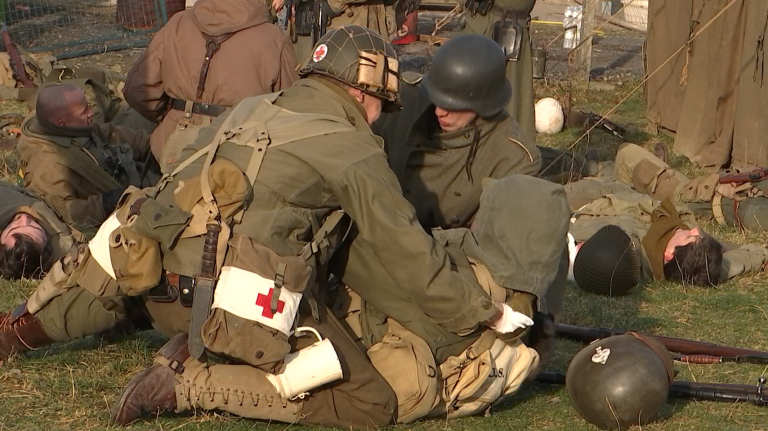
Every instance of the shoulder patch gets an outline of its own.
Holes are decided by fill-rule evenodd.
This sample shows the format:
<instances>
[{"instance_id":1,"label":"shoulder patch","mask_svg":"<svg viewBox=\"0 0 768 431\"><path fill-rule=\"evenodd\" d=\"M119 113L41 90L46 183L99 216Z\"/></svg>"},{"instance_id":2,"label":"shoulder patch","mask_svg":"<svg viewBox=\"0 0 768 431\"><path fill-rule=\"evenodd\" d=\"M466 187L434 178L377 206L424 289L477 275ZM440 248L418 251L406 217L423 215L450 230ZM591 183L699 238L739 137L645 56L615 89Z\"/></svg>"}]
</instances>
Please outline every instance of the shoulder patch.
<instances>
[{"instance_id":1,"label":"shoulder patch","mask_svg":"<svg viewBox=\"0 0 768 431\"><path fill-rule=\"evenodd\" d=\"M401 79L408 84L412 85L416 85L420 83L423 77L423 75L419 73L411 71L404 71L401 75Z\"/></svg>"}]
</instances>

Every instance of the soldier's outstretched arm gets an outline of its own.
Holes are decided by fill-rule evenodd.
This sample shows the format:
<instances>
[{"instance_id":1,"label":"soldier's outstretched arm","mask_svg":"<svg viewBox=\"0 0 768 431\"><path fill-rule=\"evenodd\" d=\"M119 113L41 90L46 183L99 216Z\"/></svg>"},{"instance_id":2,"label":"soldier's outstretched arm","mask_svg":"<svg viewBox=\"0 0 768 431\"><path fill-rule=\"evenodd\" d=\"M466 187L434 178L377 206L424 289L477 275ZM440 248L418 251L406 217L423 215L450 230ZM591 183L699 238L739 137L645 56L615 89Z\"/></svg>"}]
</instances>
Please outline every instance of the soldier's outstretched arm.
<instances>
[{"instance_id":1,"label":"soldier's outstretched arm","mask_svg":"<svg viewBox=\"0 0 768 431\"><path fill-rule=\"evenodd\" d=\"M354 163L329 181L340 204L355 222L359 231L358 237L365 241L372 250L371 256L378 261L370 264L382 267L393 282L406 291L417 306L425 313L452 332L461 333L472 329L494 316L497 310L490 298L476 282L451 271L451 264L447 252L426 233L419 224L412 206L403 196L394 173L390 170L384 152L377 152Z\"/></svg>"},{"instance_id":2,"label":"soldier's outstretched arm","mask_svg":"<svg viewBox=\"0 0 768 431\"><path fill-rule=\"evenodd\" d=\"M160 30L155 36L145 51L133 64L126 78L123 94L130 107L134 109L150 121L157 122L161 119L168 99L163 86L161 61L163 50L164 29Z\"/></svg>"},{"instance_id":3,"label":"soldier's outstretched arm","mask_svg":"<svg viewBox=\"0 0 768 431\"><path fill-rule=\"evenodd\" d=\"M726 251L723 255L721 274L721 281L724 282L736 277L747 273L760 271L768 262L768 250L764 247L756 245L745 245L732 250Z\"/></svg>"}]
</instances>

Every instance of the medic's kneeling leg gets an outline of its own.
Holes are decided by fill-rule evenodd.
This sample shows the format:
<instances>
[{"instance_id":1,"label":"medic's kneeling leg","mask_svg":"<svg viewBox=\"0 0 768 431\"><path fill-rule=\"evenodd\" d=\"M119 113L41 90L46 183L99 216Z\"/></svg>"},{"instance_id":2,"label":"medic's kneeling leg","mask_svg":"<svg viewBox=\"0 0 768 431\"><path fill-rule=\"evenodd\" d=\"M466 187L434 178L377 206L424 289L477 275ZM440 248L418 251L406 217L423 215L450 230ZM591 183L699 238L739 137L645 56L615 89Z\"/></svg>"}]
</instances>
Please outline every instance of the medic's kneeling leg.
<instances>
[{"instance_id":1,"label":"medic's kneeling leg","mask_svg":"<svg viewBox=\"0 0 768 431\"><path fill-rule=\"evenodd\" d=\"M160 351L153 365L135 378L121 395L112 413L113 422L124 425L139 419L142 413L157 413L172 409L178 412L218 409L249 418L295 423L361 428L389 425L393 422L397 401L391 389L349 337L327 309L320 324L308 316L299 323L315 329L324 339L323 343L304 337L296 339L297 351L289 355L275 375L251 365L220 364L210 365L191 358L177 336Z\"/></svg>"}]
</instances>

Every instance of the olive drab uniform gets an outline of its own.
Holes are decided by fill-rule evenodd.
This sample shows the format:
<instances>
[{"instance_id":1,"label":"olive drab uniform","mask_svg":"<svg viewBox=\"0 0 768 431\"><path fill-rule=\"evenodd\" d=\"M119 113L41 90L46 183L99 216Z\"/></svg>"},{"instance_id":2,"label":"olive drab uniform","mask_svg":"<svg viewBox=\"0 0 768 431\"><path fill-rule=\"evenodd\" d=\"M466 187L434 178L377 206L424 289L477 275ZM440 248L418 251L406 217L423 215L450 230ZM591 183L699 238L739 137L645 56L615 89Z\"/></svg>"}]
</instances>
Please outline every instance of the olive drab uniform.
<instances>
[{"instance_id":1,"label":"olive drab uniform","mask_svg":"<svg viewBox=\"0 0 768 431\"><path fill-rule=\"evenodd\" d=\"M43 125L37 116L32 116L22 124L22 134L17 147L20 157L20 173L25 187L39 196L69 224L98 225L108 217L103 208L101 195L112 190L129 186L148 186L156 183L159 176L148 169L142 179L143 164L149 152L149 135L145 132L108 124L97 124L84 128L62 128L49 124Z\"/></svg>"},{"instance_id":2,"label":"olive drab uniform","mask_svg":"<svg viewBox=\"0 0 768 431\"><path fill-rule=\"evenodd\" d=\"M586 178L564 186L573 213L570 232L577 243L585 241L606 225L618 225L628 234L640 252L644 281L664 280L663 266L664 250L676 228L689 229L697 226L694 214L685 204L673 204L669 198L661 201L635 191L628 186L619 182L594 178ZM768 259L768 250L760 246L748 245L724 251L721 278L727 280L745 273L760 270Z\"/></svg>"},{"instance_id":3,"label":"olive drab uniform","mask_svg":"<svg viewBox=\"0 0 768 431\"><path fill-rule=\"evenodd\" d=\"M486 409L500 397L516 391L522 382L538 368L538 353L520 342L521 330L501 336L487 329L456 333L438 322L408 297L407 286L396 283L376 261L367 242L353 234L349 249L344 249L333 270L349 288L336 297L333 309L338 310L350 330L368 350L368 356L398 395L398 423L406 423L428 416L460 417L477 413ZM535 310L546 310L549 290L558 273L565 247L569 210L562 187L534 177L513 175L503 179L485 181L477 220L471 231L465 228L432 230L435 240L449 252L455 273L469 279L476 280L494 300L507 303L513 310L531 316ZM528 226L528 236L514 233L521 224ZM447 308L455 303L447 298L441 302ZM355 305L355 294L359 294L363 299Z\"/></svg>"},{"instance_id":4,"label":"olive drab uniform","mask_svg":"<svg viewBox=\"0 0 768 431\"><path fill-rule=\"evenodd\" d=\"M433 105L420 84L404 84L401 89L404 108L401 112L383 115L374 126L375 132L383 138L390 165L400 181L404 195L415 208L420 222L428 230L436 227L451 228L468 226L477 211L480 195L482 191L481 180L485 178L502 178L513 174L536 175L540 169L541 159L539 152L533 141L524 137L515 119L503 113L490 120L479 118L475 124L454 133L441 133Z\"/></svg>"},{"instance_id":5,"label":"olive drab uniform","mask_svg":"<svg viewBox=\"0 0 768 431\"><path fill-rule=\"evenodd\" d=\"M507 31L508 35L519 34L517 38L510 37L514 40L514 44L519 45L519 52L515 53L507 52L507 78L513 87L513 95L507 106L506 110L519 123L523 133L528 139L535 140L534 94L533 87L533 69L530 33L530 14L537 0L497 0L481 1L471 0L465 3L464 14L467 23L461 33L468 34L478 34L495 39L494 35L496 27L510 27L515 31ZM513 43L502 42L502 47L511 45ZM471 11L476 8L476 12Z\"/></svg>"}]
</instances>

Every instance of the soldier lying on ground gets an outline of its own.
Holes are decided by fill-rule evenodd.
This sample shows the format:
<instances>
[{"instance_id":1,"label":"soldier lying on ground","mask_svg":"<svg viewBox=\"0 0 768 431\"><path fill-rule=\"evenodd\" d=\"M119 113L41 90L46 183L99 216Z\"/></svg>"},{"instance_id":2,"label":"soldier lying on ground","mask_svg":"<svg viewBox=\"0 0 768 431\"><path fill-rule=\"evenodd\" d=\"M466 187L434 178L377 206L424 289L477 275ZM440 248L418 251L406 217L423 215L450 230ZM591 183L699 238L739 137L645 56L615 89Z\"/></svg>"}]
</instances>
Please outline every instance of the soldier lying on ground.
<instances>
[{"instance_id":1,"label":"soldier lying on ground","mask_svg":"<svg viewBox=\"0 0 768 431\"><path fill-rule=\"evenodd\" d=\"M505 59L503 50L489 38L476 35L465 35L450 40L435 53L430 70L423 78L415 74L408 76L402 90L404 109L398 113L384 114L374 126L374 131L383 138L391 167L399 179L404 195L415 208L420 222L425 229L467 227L477 211L482 178L503 178L513 174L536 175L540 170L541 158L534 140L524 138L517 121L503 109L515 92L505 77Z\"/></svg>"},{"instance_id":2,"label":"soldier lying on ground","mask_svg":"<svg viewBox=\"0 0 768 431\"><path fill-rule=\"evenodd\" d=\"M609 225L619 226L631 239L632 247L638 255L641 265L638 275L646 282L654 280L664 280L703 286L714 286L721 282L750 271L760 270L768 258L768 250L758 246L744 246L727 250L715 239L698 228L691 210L681 204L675 206L669 198L659 201L633 190L628 186L608 179L587 178L564 186L573 213L570 232L576 243L586 242L576 254L576 247L572 247L571 261L574 265L574 275L578 281L576 258L586 249L593 249L589 259L582 259L584 271L591 274L597 283L609 285L617 262L621 260L622 252L606 252L610 245L604 240L594 241L602 245L587 247L592 237L602 228ZM627 290L636 285L641 280L636 280ZM597 290L608 290L596 286Z\"/></svg>"},{"instance_id":3,"label":"soldier lying on ground","mask_svg":"<svg viewBox=\"0 0 768 431\"><path fill-rule=\"evenodd\" d=\"M77 244L84 242L85 238L81 233L68 227L55 212L36 196L29 192L13 185L0 181L0 225L2 229L0 236L0 276L13 279L25 277L30 278L40 277L50 269L52 264L60 259Z\"/></svg>"},{"instance_id":4,"label":"soldier lying on ground","mask_svg":"<svg viewBox=\"0 0 768 431\"><path fill-rule=\"evenodd\" d=\"M344 263L345 267L334 266L334 271L349 288L337 296L332 308L364 347L374 365L390 384L398 397L398 423L407 423L426 416L446 416L452 418L475 414L485 410L499 398L516 391L527 375L535 375L535 366L551 352L541 330L528 334L523 328L506 335L494 334L490 331L478 331L460 336L439 325L419 308L373 259L366 258L370 253L362 240L355 238L349 249L343 249L336 259ZM499 180L485 179L476 219L471 228L433 229L434 238L450 253L453 271L469 279L476 279L494 300L507 303L512 310L536 321L535 312L552 310L560 304L551 304L550 288L557 277L564 248L569 210L561 186L529 176L515 175ZM519 235L519 226L526 226L526 235ZM525 335L531 335L525 346L521 341ZM439 368L439 373L428 373Z\"/></svg>"},{"instance_id":5,"label":"soldier lying on ground","mask_svg":"<svg viewBox=\"0 0 768 431\"><path fill-rule=\"evenodd\" d=\"M728 225L755 231L763 231L768 224L768 199L764 195L764 190L768 190L768 180L762 180L750 183L718 184L720 174L716 173L690 178L669 166L666 162L638 145L625 143L619 147L614 161L610 161L597 163L569 152L555 149L547 149L547 159L542 163L550 174L567 177L574 181L587 176L611 179L628 186L657 200L663 200L668 197L676 204L685 204L699 220L710 221L714 220L723 225Z\"/></svg>"},{"instance_id":6,"label":"soldier lying on ground","mask_svg":"<svg viewBox=\"0 0 768 431\"><path fill-rule=\"evenodd\" d=\"M208 125L227 108L235 105L244 98L278 91L289 87L298 78L296 58L287 35L271 23L271 17L266 0L198 0L192 8L175 14L153 38L147 49L133 64L128 74L124 92L129 105L150 120L161 123L151 136L152 151L164 173L169 164L177 162L183 148L194 140L198 129Z\"/></svg>"},{"instance_id":7,"label":"soldier lying on ground","mask_svg":"<svg viewBox=\"0 0 768 431\"><path fill-rule=\"evenodd\" d=\"M67 83L44 88L39 92L36 115L27 118L22 127L22 135L17 147L20 157L20 172L25 187L39 196L69 224L100 225L113 210L122 191L129 186L149 186L155 184L160 175L152 167L154 160L149 156L149 137L146 132L109 124L97 124L93 122L93 113L82 90Z\"/></svg>"},{"instance_id":8,"label":"soldier lying on ground","mask_svg":"<svg viewBox=\"0 0 768 431\"><path fill-rule=\"evenodd\" d=\"M113 408L112 420L123 425L138 419L143 412L182 411L219 409L245 417L359 428L392 423L397 402L392 391L322 303L325 262L343 239L347 223L337 209L345 210L371 254L362 256L362 267L345 269L360 275L369 267L384 268L384 287L393 283L429 321L454 334L475 334L483 325L505 334L533 323L501 301L495 303L476 281L453 272L447 252L419 227L412 207L403 199L379 142L368 128L382 110L398 106L397 62L394 50L370 30L354 26L330 32L319 43L314 57L302 68L303 79L283 93L249 98L200 134L198 140L186 150L187 159L157 189L131 190L123 196L117 210L81 254L78 264L47 276L26 304L3 318L0 346L2 355L98 332L121 320L112 298L140 297L156 328L169 335L190 331L189 348L184 335L174 338L159 352L153 365L133 380ZM288 370L283 363L286 355L311 343L303 338L290 338L295 322L315 329L334 344L335 354L314 357L312 365L340 362L344 377L332 376L304 388L310 395L297 400L276 382L307 377L308 370ZM396 293L379 289L370 304L381 311L392 307L385 301ZM208 365L202 348L228 361ZM425 321L399 321L409 331ZM209 280L217 278L216 268L222 270L214 295ZM212 304L212 308L189 308L193 304ZM365 279L365 285L377 286L378 279ZM382 75L375 72L381 64L387 65ZM535 352L524 348L530 361Z\"/></svg>"}]
</instances>

